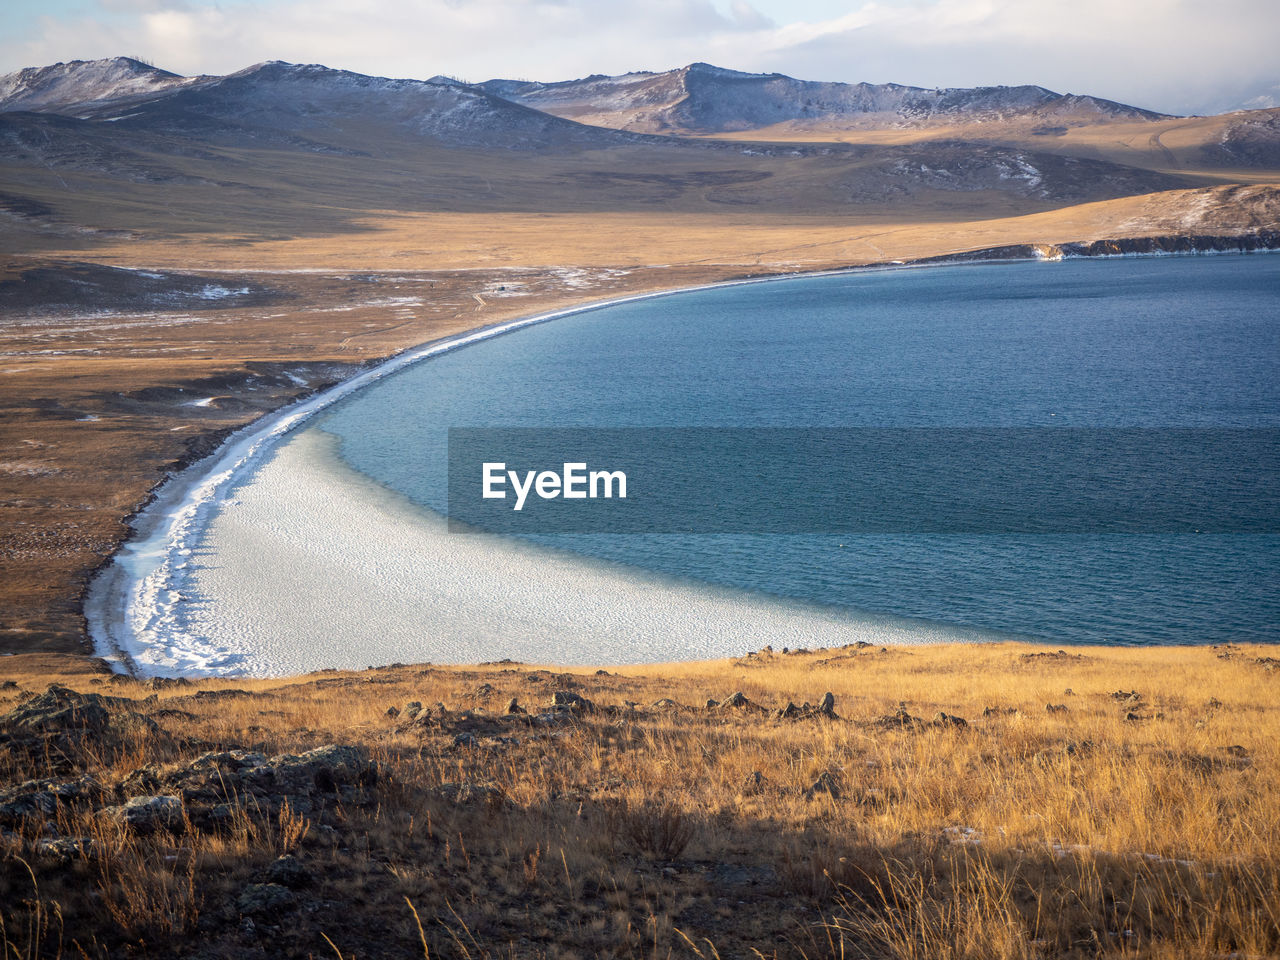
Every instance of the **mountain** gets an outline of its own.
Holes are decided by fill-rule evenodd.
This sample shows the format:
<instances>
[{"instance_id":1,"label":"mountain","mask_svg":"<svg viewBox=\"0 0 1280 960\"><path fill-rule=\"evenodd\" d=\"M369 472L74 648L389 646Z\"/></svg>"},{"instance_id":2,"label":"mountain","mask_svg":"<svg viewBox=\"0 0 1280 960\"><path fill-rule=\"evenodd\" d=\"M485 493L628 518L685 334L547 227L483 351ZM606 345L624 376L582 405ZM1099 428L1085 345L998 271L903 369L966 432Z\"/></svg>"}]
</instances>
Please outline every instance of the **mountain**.
<instances>
[{"instance_id":1,"label":"mountain","mask_svg":"<svg viewBox=\"0 0 1280 960\"><path fill-rule=\"evenodd\" d=\"M225 76L185 78L132 61L115 60L22 71L5 79L6 97L0 101L0 228L0 241L16 249L53 238L163 232L244 238L334 234L366 229L364 224L388 215L593 213L772 217L870 216L940 222L957 214L987 219L1201 185L1205 178L1177 170L1157 144L1133 165L1083 150L1069 153L1063 136L985 139L957 126L934 127L925 139L873 142L765 142L649 134L584 124L495 95L500 86L476 87L443 77L421 80L374 77L313 64L265 62ZM1071 100L1034 87L945 92L817 84L831 95L807 102L815 117L835 102L873 118L929 117L962 110L968 116L1097 109L1097 101ZM759 122L778 116L779 89L796 81L697 67L619 85L606 77L592 82L617 94L614 102L639 103L643 86L658 112L694 77L704 99L676 105L705 126Z\"/></svg>"},{"instance_id":2,"label":"mountain","mask_svg":"<svg viewBox=\"0 0 1280 960\"><path fill-rule=\"evenodd\" d=\"M124 58L19 71L0 80L0 90L12 89L12 96L0 97L0 112L33 111L86 120L109 121L126 131L223 143L290 145L320 151L363 152L386 140L407 137L443 141L452 145L532 149L578 144L608 144L631 140L630 136L574 123L442 77L426 81L374 77L326 67L270 61L221 77L185 78Z\"/></svg>"},{"instance_id":3,"label":"mountain","mask_svg":"<svg viewBox=\"0 0 1280 960\"><path fill-rule=\"evenodd\" d=\"M786 123L836 122L853 127L917 127L944 124L1017 120L1068 126L1111 120L1156 120L1164 115L1098 98L1058 94L1038 86L929 89L902 85L803 81L781 74L753 74L719 68L705 63L698 63L663 73L638 72L615 76L596 75L579 80L545 83L496 79L477 85L485 91L537 109L590 124L639 132L707 134L744 131Z\"/></svg>"},{"instance_id":4,"label":"mountain","mask_svg":"<svg viewBox=\"0 0 1280 960\"><path fill-rule=\"evenodd\" d=\"M61 62L48 66L24 69L0 77L0 112L31 111L72 114L84 107L146 97L205 80L200 77L188 78L127 57L116 57L102 60Z\"/></svg>"}]
</instances>

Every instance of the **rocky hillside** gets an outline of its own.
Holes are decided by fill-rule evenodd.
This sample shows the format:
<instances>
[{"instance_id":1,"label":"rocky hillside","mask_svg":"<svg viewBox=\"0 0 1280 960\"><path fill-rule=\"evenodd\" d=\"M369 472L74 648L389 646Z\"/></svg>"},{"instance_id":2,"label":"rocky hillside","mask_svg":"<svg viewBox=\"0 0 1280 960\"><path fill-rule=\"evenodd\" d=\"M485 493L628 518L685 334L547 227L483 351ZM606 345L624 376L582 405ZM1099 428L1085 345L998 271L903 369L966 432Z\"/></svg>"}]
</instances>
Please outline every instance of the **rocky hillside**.
<instances>
[{"instance_id":1,"label":"rocky hillside","mask_svg":"<svg viewBox=\"0 0 1280 960\"><path fill-rule=\"evenodd\" d=\"M462 669L421 664L270 680L129 680L94 662L15 656L0 683L0 947L11 957L286 958L330 957L615 958L1040 958L1275 956L1280 778L1275 647L1057 649L1019 645L883 648L864 643L830 650L763 650L729 662L554 672L508 661Z\"/></svg>"},{"instance_id":2,"label":"rocky hillside","mask_svg":"<svg viewBox=\"0 0 1280 960\"><path fill-rule=\"evenodd\" d=\"M1058 94L1038 86L931 89L895 84L844 83L804 81L780 74L753 74L719 68L705 63L695 63L680 69L659 73L642 72L549 83L491 80L479 85L485 91L554 114L593 124L640 132L701 134L749 130L789 122L837 121L865 127L910 127L1017 119L1054 126L1090 124L1106 120L1155 120L1163 115L1094 97Z\"/></svg>"}]
</instances>

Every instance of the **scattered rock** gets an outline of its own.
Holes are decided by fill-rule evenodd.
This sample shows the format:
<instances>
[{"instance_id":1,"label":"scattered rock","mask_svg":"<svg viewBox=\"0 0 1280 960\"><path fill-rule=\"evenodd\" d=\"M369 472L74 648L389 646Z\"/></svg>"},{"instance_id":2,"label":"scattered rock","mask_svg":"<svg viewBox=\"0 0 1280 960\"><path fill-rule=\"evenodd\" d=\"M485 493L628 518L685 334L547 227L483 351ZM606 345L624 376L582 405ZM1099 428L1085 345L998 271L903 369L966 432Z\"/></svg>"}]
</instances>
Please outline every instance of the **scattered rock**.
<instances>
[{"instance_id":1,"label":"scattered rock","mask_svg":"<svg viewBox=\"0 0 1280 960\"><path fill-rule=\"evenodd\" d=\"M15 680L8 679L0 682L0 690L14 690L19 689L19 685Z\"/></svg>"},{"instance_id":2,"label":"scattered rock","mask_svg":"<svg viewBox=\"0 0 1280 960\"><path fill-rule=\"evenodd\" d=\"M1239 744L1235 745L1224 746L1222 750L1230 756L1240 759L1249 759L1249 754L1246 748Z\"/></svg>"},{"instance_id":3,"label":"scattered rock","mask_svg":"<svg viewBox=\"0 0 1280 960\"><path fill-rule=\"evenodd\" d=\"M392 705L387 710L385 714L387 717L394 718L398 717L401 713L400 709Z\"/></svg>"},{"instance_id":4,"label":"scattered rock","mask_svg":"<svg viewBox=\"0 0 1280 960\"><path fill-rule=\"evenodd\" d=\"M1068 712L1068 707L1064 704L1052 704L1046 704L1045 710L1048 714L1059 714Z\"/></svg>"},{"instance_id":5,"label":"scattered rock","mask_svg":"<svg viewBox=\"0 0 1280 960\"><path fill-rule=\"evenodd\" d=\"M509 716L518 715L524 715L528 713L524 708L520 706L516 697L512 697L508 702L505 708L504 713Z\"/></svg>"},{"instance_id":6,"label":"scattered rock","mask_svg":"<svg viewBox=\"0 0 1280 960\"><path fill-rule=\"evenodd\" d=\"M818 712L828 717L836 718L835 705L835 699L833 693L828 691L823 696L818 707Z\"/></svg>"},{"instance_id":7,"label":"scattered rock","mask_svg":"<svg viewBox=\"0 0 1280 960\"><path fill-rule=\"evenodd\" d=\"M750 772L745 779L743 787L743 792L749 795L758 793L762 791L768 783L768 778L759 770Z\"/></svg>"},{"instance_id":8,"label":"scattered rock","mask_svg":"<svg viewBox=\"0 0 1280 960\"><path fill-rule=\"evenodd\" d=\"M1001 716L1016 715L1018 711L1016 707L1003 707L987 706L982 713L983 718L989 718L995 716Z\"/></svg>"},{"instance_id":9,"label":"scattered rock","mask_svg":"<svg viewBox=\"0 0 1280 960\"><path fill-rule=\"evenodd\" d=\"M939 711L933 719L932 725L936 727L951 727L957 729L968 728L968 723L964 718Z\"/></svg>"},{"instance_id":10,"label":"scattered rock","mask_svg":"<svg viewBox=\"0 0 1280 960\"><path fill-rule=\"evenodd\" d=\"M721 701L719 705L722 708L744 709L751 706L751 702L740 690Z\"/></svg>"},{"instance_id":11,"label":"scattered rock","mask_svg":"<svg viewBox=\"0 0 1280 960\"><path fill-rule=\"evenodd\" d=\"M411 720L415 719L422 712L423 706L421 702L413 701L406 704L401 712L403 713L407 720Z\"/></svg>"}]
</instances>

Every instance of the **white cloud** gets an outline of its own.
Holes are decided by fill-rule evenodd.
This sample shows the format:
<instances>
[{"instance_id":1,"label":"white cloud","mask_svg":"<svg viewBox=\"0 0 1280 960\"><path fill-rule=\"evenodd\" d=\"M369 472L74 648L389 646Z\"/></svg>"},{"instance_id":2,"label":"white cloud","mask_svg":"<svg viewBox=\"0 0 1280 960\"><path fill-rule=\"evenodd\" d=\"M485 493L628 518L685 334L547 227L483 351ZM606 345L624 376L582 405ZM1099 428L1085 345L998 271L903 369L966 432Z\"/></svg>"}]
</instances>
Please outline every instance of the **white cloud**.
<instances>
[{"instance_id":1,"label":"white cloud","mask_svg":"<svg viewBox=\"0 0 1280 960\"><path fill-rule=\"evenodd\" d=\"M73 19L42 18L31 33L0 40L0 71L68 59L133 53L183 73L225 73L268 58L318 63L382 75L424 77L443 72L476 81L498 76L556 79L640 69L665 69L699 59L746 70L775 70L808 79L892 81L930 86L1038 83L1060 91L1085 92L1170 111L1201 109L1277 81L1273 39L1280 35L1280 3L1267 0L1073 0L1069 3L1030 3L1025 0L856 0L832 17L789 20L780 0L645 0L414 0L266 0L262 2L191 0L97 0L96 12Z\"/></svg>"}]
</instances>

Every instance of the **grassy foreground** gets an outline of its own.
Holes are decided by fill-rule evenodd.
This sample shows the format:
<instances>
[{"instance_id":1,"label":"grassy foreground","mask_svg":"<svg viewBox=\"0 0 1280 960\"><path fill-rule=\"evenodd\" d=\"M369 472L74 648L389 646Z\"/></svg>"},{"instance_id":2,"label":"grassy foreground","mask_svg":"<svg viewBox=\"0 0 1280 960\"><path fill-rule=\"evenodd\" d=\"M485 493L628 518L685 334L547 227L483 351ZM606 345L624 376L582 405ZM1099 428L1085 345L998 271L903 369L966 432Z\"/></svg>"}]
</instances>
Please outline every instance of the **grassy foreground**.
<instances>
[{"instance_id":1,"label":"grassy foreground","mask_svg":"<svg viewBox=\"0 0 1280 960\"><path fill-rule=\"evenodd\" d=\"M1000 645L762 652L739 660L601 671L540 669L510 662L463 668L417 665L269 680L140 683L108 674L97 661L30 655L0 660L0 910L4 956L383 957L1269 957L1280 950L1280 647L1048 649Z\"/></svg>"}]
</instances>

